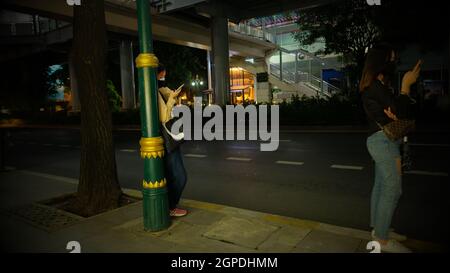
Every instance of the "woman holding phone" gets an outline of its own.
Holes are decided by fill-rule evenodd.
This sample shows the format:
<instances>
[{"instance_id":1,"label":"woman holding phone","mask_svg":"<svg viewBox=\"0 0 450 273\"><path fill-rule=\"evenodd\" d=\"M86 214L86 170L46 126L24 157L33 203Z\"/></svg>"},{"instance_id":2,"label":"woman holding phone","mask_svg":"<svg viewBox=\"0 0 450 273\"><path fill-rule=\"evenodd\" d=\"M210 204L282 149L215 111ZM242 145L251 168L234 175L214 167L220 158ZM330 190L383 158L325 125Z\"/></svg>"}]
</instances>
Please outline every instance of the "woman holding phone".
<instances>
[{"instance_id":1,"label":"woman holding phone","mask_svg":"<svg viewBox=\"0 0 450 273\"><path fill-rule=\"evenodd\" d=\"M371 223L373 240L378 241L382 251L387 252L400 253L411 252L408 248L399 243L400 240L406 240L405 236L399 235L391 231L390 227L393 215L402 192L402 177L400 149L400 142L390 140L382 130L382 126L398 119L412 119L412 105L416 102L409 97L411 86L416 82L420 72L421 61L419 60L412 70L404 75L399 96L395 96L390 84L396 71L396 52L387 45L380 45L371 49L367 55L359 88L362 93L362 100L369 122L370 135L367 140L367 148L375 163L375 180L371 197Z\"/></svg>"},{"instance_id":2,"label":"woman holding phone","mask_svg":"<svg viewBox=\"0 0 450 273\"><path fill-rule=\"evenodd\" d=\"M188 211L184 209L178 208L178 204L187 181L187 176L183 161L182 155L179 146L169 149L168 148L169 143L165 143L166 153L164 159L166 179L167 179L168 195L169 202L170 216L177 217L181 217L187 215ZM165 124L169 122L172 118L172 110L176 103L178 95L180 94L183 85L174 91L167 87L165 83L166 69L162 64L159 63L157 77L158 83L158 96L159 116L161 124L161 130L166 130ZM167 132L161 131L164 135ZM171 138L171 135L166 136Z\"/></svg>"}]
</instances>

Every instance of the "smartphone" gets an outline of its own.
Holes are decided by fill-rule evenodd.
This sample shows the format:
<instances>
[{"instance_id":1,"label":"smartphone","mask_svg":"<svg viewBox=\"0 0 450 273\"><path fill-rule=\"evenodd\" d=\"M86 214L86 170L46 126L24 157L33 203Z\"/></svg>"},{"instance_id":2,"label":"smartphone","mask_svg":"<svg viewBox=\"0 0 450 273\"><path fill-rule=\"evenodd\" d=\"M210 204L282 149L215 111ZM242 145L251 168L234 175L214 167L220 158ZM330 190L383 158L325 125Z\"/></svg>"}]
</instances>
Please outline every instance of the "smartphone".
<instances>
[{"instance_id":1,"label":"smartphone","mask_svg":"<svg viewBox=\"0 0 450 273\"><path fill-rule=\"evenodd\" d=\"M175 92L177 92L181 90L184 85L183 83L182 85L181 85L177 88Z\"/></svg>"},{"instance_id":2,"label":"smartphone","mask_svg":"<svg viewBox=\"0 0 450 273\"><path fill-rule=\"evenodd\" d=\"M419 58L418 62L419 64L418 66L420 69L423 63L423 60L420 58Z\"/></svg>"}]
</instances>

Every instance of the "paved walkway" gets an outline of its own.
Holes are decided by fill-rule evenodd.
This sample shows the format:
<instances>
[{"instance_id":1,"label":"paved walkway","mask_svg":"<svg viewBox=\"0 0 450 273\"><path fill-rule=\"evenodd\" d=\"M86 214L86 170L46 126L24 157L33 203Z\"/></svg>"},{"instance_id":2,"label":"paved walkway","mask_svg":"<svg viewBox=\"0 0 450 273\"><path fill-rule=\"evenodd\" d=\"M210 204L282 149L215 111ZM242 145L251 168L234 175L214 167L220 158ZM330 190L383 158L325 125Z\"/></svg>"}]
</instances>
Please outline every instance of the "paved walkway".
<instances>
[{"instance_id":1,"label":"paved walkway","mask_svg":"<svg viewBox=\"0 0 450 273\"><path fill-rule=\"evenodd\" d=\"M82 252L146 252L169 253L197 253L201 252L224 253L339 253L365 253L370 236L369 232L341 227L305 220L286 217L191 200L182 200L181 206L186 208L191 212L186 217L174 219L169 229L158 233L145 232L143 228L142 205L141 201L103 214L88 218L83 218L42 205L38 202L74 192L78 181L74 179L22 170L11 170L0 174L0 220L2 224L1 237L2 250L9 252L70 252L66 248L69 241L76 241L80 243ZM417 252L437 252L445 250L434 244L409 239L405 244ZM138 190L124 190L127 194L137 197L142 196Z\"/></svg>"}]
</instances>

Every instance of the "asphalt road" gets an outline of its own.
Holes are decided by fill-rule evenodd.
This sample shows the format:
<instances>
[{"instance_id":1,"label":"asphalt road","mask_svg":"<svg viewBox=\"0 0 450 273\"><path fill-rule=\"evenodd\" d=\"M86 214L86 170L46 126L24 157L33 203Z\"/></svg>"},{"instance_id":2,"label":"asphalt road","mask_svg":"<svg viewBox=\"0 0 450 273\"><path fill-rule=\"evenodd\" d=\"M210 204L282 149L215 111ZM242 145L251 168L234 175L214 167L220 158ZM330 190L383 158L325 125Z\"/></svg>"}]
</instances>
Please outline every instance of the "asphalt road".
<instances>
[{"instance_id":1,"label":"asphalt road","mask_svg":"<svg viewBox=\"0 0 450 273\"><path fill-rule=\"evenodd\" d=\"M194 141L185 143L182 149L188 174L188 183L183 197L203 201L328 223L343 226L364 229L368 229L370 192L373 182L373 165L365 145L366 133L321 133L288 131L280 133L280 148L274 152L259 152L260 143L247 141L219 142ZM411 137L413 161L412 172L403 176L403 194L392 225L396 230L413 238L438 242L448 242L449 208L449 176L450 148L448 135L419 135ZM43 173L74 178L79 178L79 154L80 138L78 130L46 129L21 129L11 133L11 144L7 152L7 166ZM138 154L140 132L116 132L115 136L118 173L122 187L140 189L143 170L143 163Z\"/></svg>"}]
</instances>

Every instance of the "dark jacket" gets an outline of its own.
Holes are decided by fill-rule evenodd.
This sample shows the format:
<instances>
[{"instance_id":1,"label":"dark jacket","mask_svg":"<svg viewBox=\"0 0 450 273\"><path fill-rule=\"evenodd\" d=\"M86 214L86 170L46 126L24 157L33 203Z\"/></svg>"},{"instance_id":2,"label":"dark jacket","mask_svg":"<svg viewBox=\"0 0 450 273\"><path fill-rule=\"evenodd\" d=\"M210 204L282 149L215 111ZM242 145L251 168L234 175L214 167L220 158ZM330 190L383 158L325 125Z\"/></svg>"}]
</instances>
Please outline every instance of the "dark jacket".
<instances>
[{"instance_id":1,"label":"dark jacket","mask_svg":"<svg viewBox=\"0 0 450 273\"><path fill-rule=\"evenodd\" d=\"M362 94L362 102L368 119L370 135L375 132L381 130L377 123L383 126L393 121L384 113L384 109L388 109L390 107L392 112L400 119L414 119L413 108L414 101L408 95L403 95L395 96L392 89L386 86L380 81L376 79Z\"/></svg>"}]
</instances>

